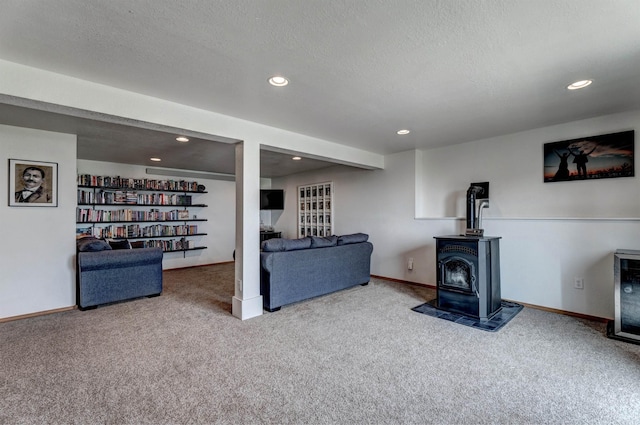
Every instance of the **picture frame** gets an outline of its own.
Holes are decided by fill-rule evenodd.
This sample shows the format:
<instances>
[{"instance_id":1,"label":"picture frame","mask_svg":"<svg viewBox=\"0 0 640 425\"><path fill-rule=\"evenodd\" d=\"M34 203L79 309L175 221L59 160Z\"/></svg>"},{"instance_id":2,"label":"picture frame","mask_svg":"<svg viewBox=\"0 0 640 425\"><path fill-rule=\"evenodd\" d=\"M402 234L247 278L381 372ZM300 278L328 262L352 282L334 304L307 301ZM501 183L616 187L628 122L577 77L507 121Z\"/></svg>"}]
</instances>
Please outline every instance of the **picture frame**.
<instances>
[{"instance_id":1,"label":"picture frame","mask_svg":"<svg viewBox=\"0 0 640 425\"><path fill-rule=\"evenodd\" d=\"M58 163L18 159L9 159L9 165L8 169L9 175L9 186L8 195L10 207L58 207Z\"/></svg>"},{"instance_id":2,"label":"picture frame","mask_svg":"<svg viewBox=\"0 0 640 425\"><path fill-rule=\"evenodd\" d=\"M634 130L580 138L543 144L543 183L566 181L589 180L624 177L634 177Z\"/></svg>"}]
</instances>

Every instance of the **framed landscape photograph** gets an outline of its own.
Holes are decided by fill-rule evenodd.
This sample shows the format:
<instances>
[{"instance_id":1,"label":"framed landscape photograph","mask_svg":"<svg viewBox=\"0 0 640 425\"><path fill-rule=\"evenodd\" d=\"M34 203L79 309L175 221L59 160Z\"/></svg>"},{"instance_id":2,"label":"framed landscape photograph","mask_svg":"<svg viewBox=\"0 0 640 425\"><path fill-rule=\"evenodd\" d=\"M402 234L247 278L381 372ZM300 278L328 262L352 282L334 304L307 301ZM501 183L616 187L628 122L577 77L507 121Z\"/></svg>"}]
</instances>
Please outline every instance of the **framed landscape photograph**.
<instances>
[{"instance_id":1,"label":"framed landscape photograph","mask_svg":"<svg viewBox=\"0 0 640 425\"><path fill-rule=\"evenodd\" d=\"M634 130L622 132L581 138L549 143L544 144L543 161L543 179L545 183L550 182L601 179L607 178L634 177Z\"/></svg>"},{"instance_id":2,"label":"framed landscape photograph","mask_svg":"<svg viewBox=\"0 0 640 425\"><path fill-rule=\"evenodd\" d=\"M9 159L9 206L26 207L57 207L58 177L58 164L50 162L36 161L16 159Z\"/></svg>"}]
</instances>

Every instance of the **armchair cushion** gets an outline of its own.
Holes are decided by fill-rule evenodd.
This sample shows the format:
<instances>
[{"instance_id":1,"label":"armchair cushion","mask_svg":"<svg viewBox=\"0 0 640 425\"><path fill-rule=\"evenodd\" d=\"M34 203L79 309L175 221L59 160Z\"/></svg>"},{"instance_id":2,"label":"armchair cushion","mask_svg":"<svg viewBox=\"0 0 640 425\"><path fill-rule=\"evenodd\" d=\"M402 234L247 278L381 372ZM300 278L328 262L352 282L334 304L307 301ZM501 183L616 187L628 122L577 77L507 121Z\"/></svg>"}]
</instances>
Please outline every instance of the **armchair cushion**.
<instances>
[{"instance_id":1,"label":"armchair cushion","mask_svg":"<svg viewBox=\"0 0 640 425\"><path fill-rule=\"evenodd\" d=\"M111 250L112 248L106 241L93 237L85 237L77 240L77 248L78 252L96 252L106 250Z\"/></svg>"},{"instance_id":2,"label":"armchair cushion","mask_svg":"<svg viewBox=\"0 0 640 425\"><path fill-rule=\"evenodd\" d=\"M113 250L124 249L132 249L132 247L130 243L127 239L118 239L116 240L109 240L108 243Z\"/></svg>"}]
</instances>

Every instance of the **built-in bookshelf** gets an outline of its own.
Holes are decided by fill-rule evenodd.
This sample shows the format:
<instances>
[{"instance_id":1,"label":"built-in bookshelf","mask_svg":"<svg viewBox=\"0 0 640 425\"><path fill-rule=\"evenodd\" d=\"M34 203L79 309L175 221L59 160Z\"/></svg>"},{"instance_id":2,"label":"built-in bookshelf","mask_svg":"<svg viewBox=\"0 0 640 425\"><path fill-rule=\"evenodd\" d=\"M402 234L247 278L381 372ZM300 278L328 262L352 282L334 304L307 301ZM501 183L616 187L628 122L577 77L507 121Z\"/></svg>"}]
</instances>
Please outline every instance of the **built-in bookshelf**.
<instances>
[{"instance_id":1,"label":"built-in bookshelf","mask_svg":"<svg viewBox=\"0 0 640 425\"><path fill-rule=\"evenodd\" d=\"M197 222L205 222L207 218L199 217L196 212L208 206L192 202L194 197L206 193L201 185L194 181L142 179L80 174L78 178L76 228L77 235L92 235L100 238L117 239L128 239L133 247L160 247L166 252L183 252L193 250L206 249L206 246L198 245L199 237L208 235L198 230Z\"/></svg>"},{"instance_id":2,"label":"built-in bookshelf","mask_svg":"<svg viewBox=\"0 0 640 425\"><path fill-rule=\"evenodd\" d=\"M298 186L298 237L313 236L323 237L332 235L333 217L333 183L331 182L313 184Z\"/></svg>"}]
</instances>

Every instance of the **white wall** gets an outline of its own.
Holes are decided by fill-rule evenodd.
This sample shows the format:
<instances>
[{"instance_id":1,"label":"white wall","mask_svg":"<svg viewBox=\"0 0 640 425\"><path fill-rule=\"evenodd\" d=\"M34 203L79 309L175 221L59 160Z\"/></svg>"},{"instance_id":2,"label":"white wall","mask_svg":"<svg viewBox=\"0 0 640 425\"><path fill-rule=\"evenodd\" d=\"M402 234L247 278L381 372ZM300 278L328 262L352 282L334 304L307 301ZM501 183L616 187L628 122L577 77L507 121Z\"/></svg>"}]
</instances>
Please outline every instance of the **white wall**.
<instances>
[{"instance_id":1,"label":"white wall","mask_svg":"<svg viewBox=\"0 0 640 425\"><path fill-rule=\"evenodd\" d=\"M422 151L422 178L426 193L417 209L417 217L465 217L465 193L471 182L490 181L490 208L484 212L485 217L540 218L640 218L640 203L636 197L628 195L637 191L639 178L625 178L543 183L543 144L553 142L629 130L640 126L640 110L569 123L453 146Z\"/></svg>"},{"instance_id":2,"label":"white wall","mask_svg":"<svg viewBox=\"0 0 640 425\"><path fill-rule=\"evenodd\" d=\"M385 170L360 170L338 166L307 173L303 173L273 180L273 187L285 188L285 210L276 225L276 229L283 231L283 236L296 238L297 196L297 186L328 181L332 181L334 197L333 204L334 215L333 232L337 235L360 232L369 234L374 247L372 258L372 274L415 282L433 284L435 276L434 268L435 258L433 247L433 236L459 232L457 220L444 219L414 220L415 166L415 152L409 151L385 157ZM411 272L405 267L409 258L414 258L414 268Z\"/></svg>"},{"instance_id":3,"label":"white wall","mask_svg":"<svg viewBox=\"0 0 640 425\"><path fill-rule=\"evenodd\" d=\"M77 173L84 174L138 178L148 178L162 180L194 180L206 187L206 194L192 194L192 203L207 204L206 208L189 207L191 215L195 214L200 218L208 218L207 222L192 222L198 226L198 231L208 235L191 238L200 246L207 246L207 249L185 252L165 253L163 257L163 269L170 269L231 261L235 244L235 182L198 178L177 177L146 174L146 167L136 165L84 160L77 160Z\"/></svg>"},{"instance_id":4,"label":"white wall","mask_svg":"<svg viewBox=\"0 0 640 425\"><path fill-rule=\"evenodd\" d=\"M613 253L619 248L640 249L640 210L638 177L582 181L543 183L543 144L586 136L613 133L640 127L640 110L563 124L445 148L429 150L422 153L422 183L427 193L417 211L429 216L465 216L465 192L471 182L490 181L490 208L485 211L484 227L487 234L501 236L501 265L503 297L543 306L603 317L613 317ZM585 290L574 289L575 277L585 278Z\"/></svg>"},{"instance_id":5,"label":"white wall","mask_svg":"<svg viewBox=\"0 0 640 425\"><path fill-rule=\"evenodd\" d=\"M75 188L76 136L0 125L0 176L4 176L0 185L0 226L3 242L0 246L0 318L3 318L68 307L75 305L75 240L73 236L75 229L76 192ZM9 207L7 200L14 192L8 188L8 159L18 159L58 163L58 207Z\"/></svg>"},{"instance_id":6,"label":"white wall","mask_svg":"<svg viewBox=\"0 0 640 425\"><path fill-rule=\"evenodd\" d=\"M405 152L385 157L385 170L365 171L336 167L274 180L273 187L284 187L288 193L295 194L297 185L326 181L334 181L334 233L339 234L361 232L369 233L374 246L372 274L416 282L435 284L435 236L460 233L465 229L465 192L471 182L490 181L491 206L486 213L483 225L486 235L500 236L502 298L556 309L607 318L613 317L613 252L618 248L640 249L640 210L638 177L557 183L542 183L542 147L543 143L633 129L640 124L640 113L636 111L571 123L470 143L418 152ZM277 224L290 237L295 237L296 209L295 196L287 196L285 212ZM582 291L573 287L575 277L585 278L585 287ZM414 271L408 271L405 264L410 257L414 258ZM414 218L414 211L422 213L422 217Z\"/></svg>"}]
</instances>

